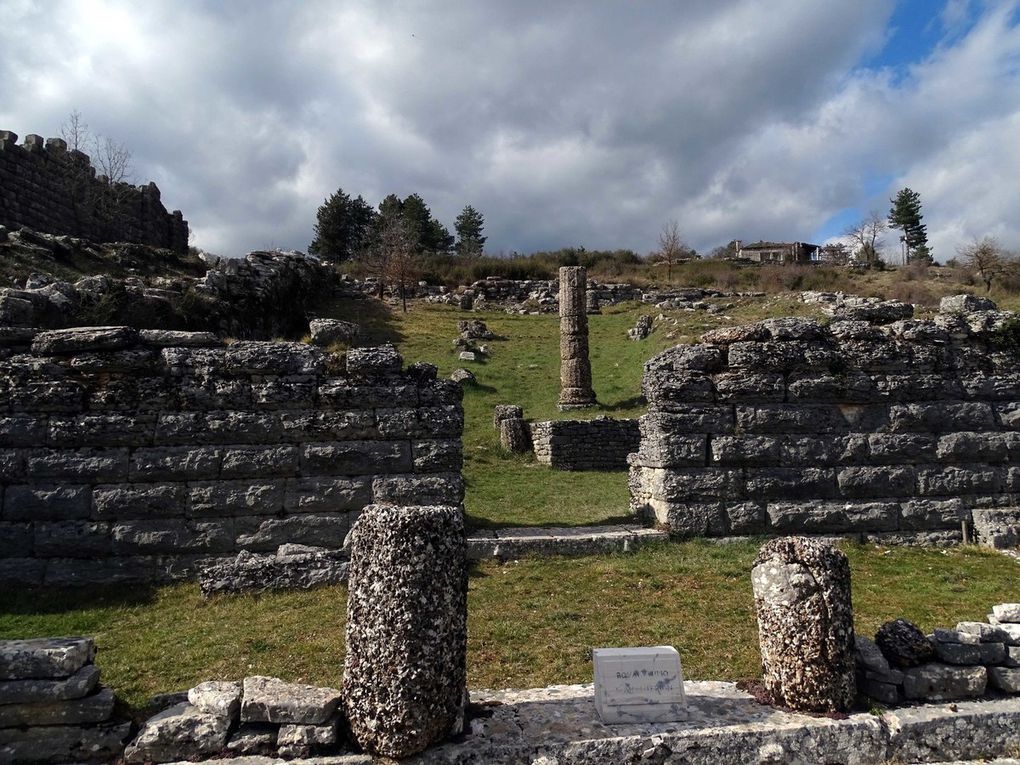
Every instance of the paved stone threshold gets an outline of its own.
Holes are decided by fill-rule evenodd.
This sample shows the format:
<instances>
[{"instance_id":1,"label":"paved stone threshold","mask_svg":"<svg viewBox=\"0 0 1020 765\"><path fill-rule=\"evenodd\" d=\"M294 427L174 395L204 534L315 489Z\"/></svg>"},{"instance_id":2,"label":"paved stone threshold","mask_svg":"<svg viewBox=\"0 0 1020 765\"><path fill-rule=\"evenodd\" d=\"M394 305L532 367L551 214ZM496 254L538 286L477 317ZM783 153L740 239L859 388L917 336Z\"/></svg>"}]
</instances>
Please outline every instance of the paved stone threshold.
<instances>
[{"instance_id":1,"label":"paved stone threshold","mask_svg":"<svg viewBox=\"0 0 1020 765\"><path fill-rule=\"evenodd\" d=\"M457 741L434 747L404 763L446 765L501 763L530 765L610 765L614 763L648 763L658 765L727 765L773 763L787 765L878 765L890 762L903 763L964 762L1015 754L1020 742L1020 698L919 705L892 710L879 715L858 712L841 720L790 713L760 705L729 682L687 682L690 719L680 723L605 725L597 720L592 685L569 685L530 690L472 691L471 702L485 714L469 721L469 732ZM364 754L289 761L320 765L366 765L377 761ZM222 765L274 765L285 761L265 756L214 761ZM1003 758L1002 765L1020 762Z\"/></svg>"},{"instance_id":2,"label":"paved stone threshold","mask_svg":"<svg viewBox=\"0 0 1020 765\"><path fill-rule=\"evenodd\" d=\"M611 552L630 552L649 542L665 541L669 539L668 532L637 525L630 524L598 526L553 528L520 527L492 530L476 530L469 533L467 550L469 559L483 559L487 558L514 559L529 555L584 555Z\"/></svg>"}]
</instances>

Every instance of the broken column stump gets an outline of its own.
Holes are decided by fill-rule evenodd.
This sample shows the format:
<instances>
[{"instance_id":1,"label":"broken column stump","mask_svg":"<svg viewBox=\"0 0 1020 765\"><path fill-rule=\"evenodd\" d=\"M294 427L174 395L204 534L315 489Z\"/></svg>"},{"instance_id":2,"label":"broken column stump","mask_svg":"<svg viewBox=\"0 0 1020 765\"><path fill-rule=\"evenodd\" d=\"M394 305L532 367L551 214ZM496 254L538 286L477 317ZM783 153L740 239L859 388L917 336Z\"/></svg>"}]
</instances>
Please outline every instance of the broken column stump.
<instances>
[{"instance_id":1,"label":"broken column stump","mask_svg":"<svg viewBox=\"0 0 1020 765\"><path fill-rule=\"evenodd\" d=\"M586 271L585 267L563 267L559 270L561 389L558 404L559 410L570 410L590 407L596 405L596 399L592 384L592 376L589 355L586 291Z\"/></svg>"},{"instance_id":2,"label":"broken column stump","mask_svg":"<svg viewBox=\"0 0 1020 765\"><path fill-rule=\"evenodd\" d=\"M352 734L359 745L370 753L397 759L409 756L461 730L466 686L467 582L465 534L461 509L447 506L399 507L372 505L366 508L350 532L350 559L347 613L347 650L343 686L345 707Z\"/></svg>"},{"instance_id":3,"label":"broken column stump","mask_svg":"<svg viewBox=\"0 0 1020 765\"><path fill-rule=\"evenodd\" d=\"M849 564L844 552L826 543L803 537L786 537L768 541L760 550L752 570L752 581L759 631L764 687L776 703L799 711L822 712L841 712L849 709L855 698L854 636Z\"/></svg>"}]
</instances>

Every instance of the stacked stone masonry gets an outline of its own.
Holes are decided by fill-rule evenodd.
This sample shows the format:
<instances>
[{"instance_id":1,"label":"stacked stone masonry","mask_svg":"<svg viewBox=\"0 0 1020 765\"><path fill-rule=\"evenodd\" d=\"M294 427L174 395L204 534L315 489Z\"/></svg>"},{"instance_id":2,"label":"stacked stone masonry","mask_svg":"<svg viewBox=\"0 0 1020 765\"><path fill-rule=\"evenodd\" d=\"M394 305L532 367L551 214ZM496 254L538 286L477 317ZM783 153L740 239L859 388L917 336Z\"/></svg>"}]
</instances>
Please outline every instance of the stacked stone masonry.
<instances>
[{"instance_id":1,"label":"stacked stone masonry","mask_svg":"<svg viewBox=\"0 0 1020 765\"><path fill-rule=\"evenodd\" d=\"M640 443L640 431L638 419L617 419L601 416L591 420L562 420L531 423L531 436L537 461L549 465L555 469L577 471L600 470L626 470L628 454L638 451Z\"/></svg>"},{"instance_id":2,"label":"stacked stone masonry","mask_svg":"<svg viewBox=\"0 0 1020 765\"><path fill-rule=\"evenodd\" d=\"M136 187L123 183L110 184L104 177L98 177L89 157L81 151L68 151L66 142L58 138L44 139L37 135L28 135L19 146L16 133L0 130L0 225L12 228L23 226L49 233L71 235L102 242L126 241L186 252L188 247L189 226L178 209L169 214L161 202L159 190L154 183Z\"/></svg>"},{"instance_id":3,"label":"stacked stone masonry","mask_svg":"<svg viewBox=\"0 0 1020 765\"><path fill-rule=\"evenodd\" d=\"M86 762L115 760L130 732L130 721L114 719L114 692L99 685L100 671L94 664L95 646L91 638L70 637L0 641L0 763Z\"/></svg>"},{"instance_id":4,"label":"stacked stone masonry","mask_svg":"<svg viewBox=\"0 0 1020 765\"><path fill-rule=\"evenodd\" d=\"M354 349L341 356L298 343L245 342L223 345L207 334L106 327L46 331L0 328L0 581L30 585L171 580L192 576L198 566L232 558L240 551L271 552L288 543L340 549L354 518L366 505L423 502L458 505L462 500L462 389L455 383L435 379L435 367L414 364L403 371L401 358L391 346Z\"/></svg>"},{"instance_id":5,"label":"stacked stone masonry","mask_svg":"<svg viewBox=\"0 0 1020 765\"><path fill-rule=\"evenodd\" d=\"M959 541L962 522L972 523L975 509L1015 507L1020 486L1020 380L1016 352L1009 350L1016 315L993 310L941 312L933 320L900 320L881 327L857 320L834 321L826 327L806 319L779 319L706 333L701 344L676 346L646 363L643 386L650 410L640 419L641 447L629 458L632 511L666 526L677 536L813 533L860 533L878 540Z\"/></svg>"}]
</instances>

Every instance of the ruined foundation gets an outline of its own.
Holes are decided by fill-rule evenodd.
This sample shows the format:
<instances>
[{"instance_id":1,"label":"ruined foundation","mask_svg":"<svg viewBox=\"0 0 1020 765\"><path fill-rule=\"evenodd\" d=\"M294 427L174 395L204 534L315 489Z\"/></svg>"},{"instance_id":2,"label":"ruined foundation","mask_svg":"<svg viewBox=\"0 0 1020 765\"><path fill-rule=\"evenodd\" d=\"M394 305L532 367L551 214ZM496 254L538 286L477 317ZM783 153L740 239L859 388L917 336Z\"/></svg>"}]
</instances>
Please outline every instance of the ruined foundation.
<instances>
[{"instance_id":1,"label":"ruined foundation","mask_svg":"<svg viewBox=\"0 0 1020 765\"><path fill-rule=\"evenodd\" d=\"M560 271L560 346L561 368L561 391L558 403L559 410L570 410L591 407L597 404L592 384L592 375L589 357L586 288L586 269L582 267L562 267Z\"/></svg>"}]
</instances>

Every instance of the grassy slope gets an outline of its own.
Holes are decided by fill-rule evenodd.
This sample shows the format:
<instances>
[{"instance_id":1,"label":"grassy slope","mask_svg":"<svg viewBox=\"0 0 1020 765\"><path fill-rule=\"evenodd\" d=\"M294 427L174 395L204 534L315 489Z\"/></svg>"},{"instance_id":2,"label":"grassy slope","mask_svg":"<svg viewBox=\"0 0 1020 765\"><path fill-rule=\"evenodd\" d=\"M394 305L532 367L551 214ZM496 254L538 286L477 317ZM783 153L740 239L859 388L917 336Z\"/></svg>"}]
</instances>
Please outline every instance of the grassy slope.
<instances>
[{"instance_id":1,"label":"grassy slope","mask_svg":"<svg viewBox=\"0 0 1020 765\"><path fill-rule=\"evenodd\" d=\"M591 681L590 648L607 645L674 644L681 652L686 676L695 679L731 679L758 673L757 637L748 575L757 542L723 545L696 542L652 548L632 555L524 560L502 566L488 562L473 568L469 599L469 687L528 687L555 683ZM344 650L345 592L341 587L202 601L194 584L149 590L34 594L9 591L0 593L0 638L79 634L96 635L100 650L97 658L105 681L130 703L141 704L152 694L186 688L203 680L265 674L318 684L339 684ZM1002 556L972 548L947 551L849 546L858 630L871 636L883 621L903 615L928 630L964 619L981 619L993 603L1016 599L1016 563Z\"/></svg>"}]
</instances>

